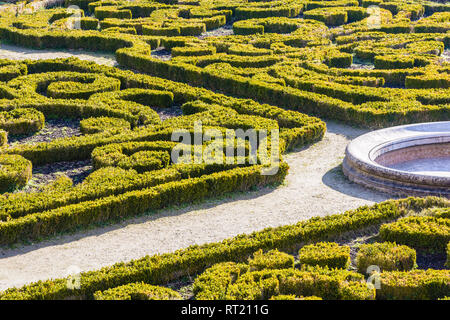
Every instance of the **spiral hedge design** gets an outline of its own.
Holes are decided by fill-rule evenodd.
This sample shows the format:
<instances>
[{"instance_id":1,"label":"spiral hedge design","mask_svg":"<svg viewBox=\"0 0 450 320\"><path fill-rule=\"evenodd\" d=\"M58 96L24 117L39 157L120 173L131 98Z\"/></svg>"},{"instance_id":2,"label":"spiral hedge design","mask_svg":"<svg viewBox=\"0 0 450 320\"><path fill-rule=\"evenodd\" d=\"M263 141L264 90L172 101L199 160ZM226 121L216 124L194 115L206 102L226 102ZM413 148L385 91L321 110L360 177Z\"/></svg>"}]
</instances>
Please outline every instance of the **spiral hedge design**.
<instances>
[{"instance_id":1,"label":"spiral hedge design","mask_svg":"<svg viewBox=\"0 0 450 320\"><path fill-rule=\"evenodd\" d=\"M12 170L5 169L3 191L23 187L31 176L31 165L40 166L63 161L91 160L94 169L82 183L61 188L45 188L40 192L22 192L0 195L0 244L7 244L26 239L36 239L91 224L135 215L172 205L190 202L236 190L247 190L253 187L281 182L289 169L282 161L275 175L265 175L261 172L267 164L262 161L195 163L174 163L170 153L179 142L172 141L172 133L182 129L193 135L197 121L201 120L204 129L213 128L223 133L228 129L279 129L280 150L283 152L293 147L312 143L324 136L325 124L317 118L249 100L228 97L214 92L171 81L80 61L75 59L60 60L8 62L12 65L20 63L23 74L0 84L4 93L0 103L5 124L0 126L6 136L25 132L22 128L34 131L43 126L45 118L80 119L81 135L56 139L49 142L29 143L5 145L1 150L1 159L29 165ZM173 105L181 105L184 115L161 121L157 112ZM234 140L225 142L234 148ZM211 142L205 142L203 154ZM192 147L186 144L186 150Z\"/></svg>"}]
</instances>

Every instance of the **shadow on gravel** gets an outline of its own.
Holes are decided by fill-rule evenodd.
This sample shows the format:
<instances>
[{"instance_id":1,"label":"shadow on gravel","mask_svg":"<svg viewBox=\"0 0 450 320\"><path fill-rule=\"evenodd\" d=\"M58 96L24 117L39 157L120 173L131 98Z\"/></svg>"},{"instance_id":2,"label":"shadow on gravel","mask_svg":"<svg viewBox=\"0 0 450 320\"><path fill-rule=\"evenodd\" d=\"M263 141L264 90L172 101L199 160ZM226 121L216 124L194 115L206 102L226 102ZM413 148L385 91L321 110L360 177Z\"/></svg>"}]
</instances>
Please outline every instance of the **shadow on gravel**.
<instances>
[{"instance_id":1,"label":"shadow on gravel","mask_svg":"<svg viewBox=\"0 0 450 320\"><path fill-rule=\"evenodd\" d=\"M335 121L327 120L326 119L327 131L327 132L335 134L344 136L348 139L352 140L365 133L372 131L372 130L365 128L353 127L343 123Z\"/></svg>"},{"instance_id":2,"label":"shadow on gravel","mask_svg":"<svg viewBox=\"0 0 450 320\"><path fill-rule=\"evenodd\" d=\"M381 202L395 197L386 193L379 192L371 189L366 188L347 179L347 177L343 174L341 165L339 165L326 172L326 174L322 176L322 181L324 184L332 189L347 195L358 198L376 202Z\"/></svg>"}]
</instances>

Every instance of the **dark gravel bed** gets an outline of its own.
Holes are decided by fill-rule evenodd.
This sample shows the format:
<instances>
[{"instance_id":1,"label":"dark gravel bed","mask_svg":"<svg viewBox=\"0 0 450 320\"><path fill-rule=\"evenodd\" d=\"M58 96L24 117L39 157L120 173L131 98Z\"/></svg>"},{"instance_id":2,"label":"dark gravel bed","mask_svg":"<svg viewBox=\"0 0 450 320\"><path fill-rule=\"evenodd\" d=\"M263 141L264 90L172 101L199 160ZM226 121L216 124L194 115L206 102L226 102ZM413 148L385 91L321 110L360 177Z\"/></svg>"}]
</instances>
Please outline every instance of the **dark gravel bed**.
<instances>
[{"instance_id":1,"label":"dark gravel bed","mask_svg":"<svg viewBox=\"0 0 450 320\"><path fill-rule=\"evenodd\" d=\"M165 61L171 60L172 57L170 52L163 47L159 47L154 50L151 51L151 57Z\"/></svg>"},{"instance_id":2,"label":"dark gravel bed","mask_svg":"<svg viewBox=\"0 0 450 320\"><path fill-rule=\"evenodd\" d=\"M11 146L23 144L30 144L42 142L49 142L59 138L64 138L73 136L77 136L81 135L79 127L79 120L57 120L51 119L46 121L44 128L38 132L32 135L26 136L8 136L8 142Z\"/></svg>"},{"instance_id":3,"label":"dark gravel bed","mask_svg":"<svg viewBox=\"0 0 450 320\"><path fill-rule=\"evenodd\" d=\"M25 188L20 191L25 192L29 192L36 191L40 188L48 184L56 179L62 175L66 175L73 180L74 185L82 182L92 171L92 166L90 160L85 160L83 161L71 161L54 163L41 166L34 167L32 174L32 179Z\"/></svg>"},{"instance_id":4,"label":"dark gravel bed","mask_svg":"<svg viewBox=\"0 0 450 320\"><path fill-rule=\"evenodd\" d=\"M207 31L198 36L199 39L202 39L210 37L216 37L233 35L234 34L232 26L232 24L228 24L221 27L213 30Z\"/></svg>"},{"instance_id":5,"label":"dark gravel bed","mask_svg":"<svg viewBox=\"0 0 450 320\"><path fill-rule=\"evenodd\" d=\"M164 121L171 118L175 117L182 116L182 112L181 107L180 105L175 105L169 108L157 108L155 109L158 114L160 117L161 121Z\"/></svg>"}]
</instances>

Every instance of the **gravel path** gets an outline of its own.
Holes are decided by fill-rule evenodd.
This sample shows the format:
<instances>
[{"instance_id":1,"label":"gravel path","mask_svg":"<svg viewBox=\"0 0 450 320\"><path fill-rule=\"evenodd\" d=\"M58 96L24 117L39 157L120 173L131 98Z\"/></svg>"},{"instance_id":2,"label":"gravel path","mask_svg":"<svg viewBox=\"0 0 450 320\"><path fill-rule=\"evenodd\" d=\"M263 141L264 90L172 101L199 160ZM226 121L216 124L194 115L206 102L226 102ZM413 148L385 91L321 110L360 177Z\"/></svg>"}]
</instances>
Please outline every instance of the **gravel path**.
<instances>
[{"instance_id":1,"label":"gravel path","mask_svg":"<svg viewBox=\"0 0 450 320\"><path fill-rule=\"evenodd\" d=\"M284 184L276 189L265 188L254 192L235 194L228 198L217 199L194 205L163 210L153 215L140 217L116 224L87 230L38 243L7 249L0 249L0 290L34 281L66 276L69 267L76 266L83 271L92 270L121 261L127 261L151 254L169 252L192 245L216 241L265 228L289 224L315 216L322 216L340 212L387 199L388 195L369 190L348 181L341 172L340 167L348 141L366 131L328 121L328 131L323 140L305 149L286 155L285 160L290 164L290 172Z\"/></svg>"},{"instance_id":2,"label":"gravel path","mask_svg":"<svg viewBox=\"0 0 450 320\"><path fill-rule=\"evenodd\" d=\"M72 57L76 57L82 60L86 60L93 61L99 64L111 66L117 66L117 63L115 59L115 55L110 53L103 53L91 52L79 50L61 50L63 49L53 50L49 49L43 50L39 50L21 47L13 45L5 44L0 44L0 59L22 60L27 59L35 60L44 59L67 58Z\"/></svg>"}]
</instances>

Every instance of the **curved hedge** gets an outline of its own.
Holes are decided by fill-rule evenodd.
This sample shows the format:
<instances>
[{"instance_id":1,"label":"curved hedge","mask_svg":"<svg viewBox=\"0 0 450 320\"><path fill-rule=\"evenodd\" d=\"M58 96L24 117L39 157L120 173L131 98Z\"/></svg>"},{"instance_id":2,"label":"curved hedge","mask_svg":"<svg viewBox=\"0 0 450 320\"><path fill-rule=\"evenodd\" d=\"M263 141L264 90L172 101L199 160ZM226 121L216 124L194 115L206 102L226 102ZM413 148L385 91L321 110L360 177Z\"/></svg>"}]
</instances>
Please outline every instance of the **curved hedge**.
<instances>
[{"instance_id":1,"label":"curved hedge","mask_svg":"<svg viewBox=\"0 0 450 320\"><path fill-rule=\"evenodd\" d=\"M266 175L267 158L258 153L253 163L247 143L244 157L218 157L226 162L175 164L169 156L176 145L171 136L181 130L192 138L200 120L203 134L211 130L223 135L231 129L279 130L279 155L295 147L311 144L323 137L325 122L305 114L339 120L366 127L382 127L396 124L450 119L449 64L443 53L450 46L450 5L424 1L378 0L379 11L369 7L374 1L340 0L336 1L290 0L286 1L178 2L148 2L67 0L65 5L76 4L93 16L85 17L83 12L74 18L73 11L62 8L41 10L25 15L2 13L0 21L0 38L4 41L35 48L65 48L115 52L119 64L147 75L73 59L34 61L0 61L0 164L3 192L23 187L31 177L31 167L65 161L91 160L94 168L83 182L75 185L65 177L37 191L0 194L0 244L4 245L30 239L35 240L94 224L116 220L228 193L282 182L288 171L288 165L281 160L274 175ZM361 268L370 262L382 264L381 287L376 293L360 281L365 275L346 270L350 263L348 247L323 241L346 232L382 224L379 238L416 248L443 252L448 245L448 201L434 198L390 201L346 213L242 236L219 243L195 247L83 274L81 290L70 291L62 278L2 292L0 298L126 298L179 297L166 289L151 286L208 270L195 281L196 298L223 298L278 299L308 297L328 299L434 299L450 296L447 270L410 270L415 261L414 250L395 245L362 247L358 260ZM80 122L81 134L46 142L7 145L7 136L33 133L43 128L46 118L73 119ZM210 160L211 139L187 158L194 159L201 154ZM159 112L180 108L184 115L161 120ZM259 144L275 149L276 137L270 136ZM171 55L160 60L153 50L162 47ZM291 253L301 248L298 259L302 265L298 270ZM233 137L225 141L234 151L237 140ZM226 35L218 37L213 36L218 28ZM181 152L193 151L189 146L183 145ZM424 214L416 216L423 209L431 209Z\"/></svg>"},{"instance_id":2,"label":"curved hedge","mask_svg":"<svg viewBox=\"0 0 450 320\"><path fill-rule=\"evenodd\" d=\"M80 48L97 51L114 51L120 65L156 76L224 92L231 95L247 98L310 114L368 127L381 127L404 123L449 120L448 63L442 58L443 50L450 45L449 5L419 0L407 1L377 1L380 10L369 8L371 2L349 0L321 2L311 0L267 1L250 2L238 0L228 4L209 2L176 4L136 2L132 4L125 2L90 2L87 9L100 20L100 29L88 28L60 30L58 21L69 18L65 9L53 9L36 12L26 17L5 16L0 25L0 35L2 39L22 45L43 48ZM219 37L210 37L207 32L231 23L235 34ZM170 61L151 56L151 51L161 46L172 53ZM15 65L13 69L22 74L27 71L21 66ZM233 68L215 68L221 64L227 64ZM9 72L5 70L5 77L12 77Z\"/></svg>"},{"instance_id":3,"label":"curved hedge","mask_svg":"<svg viewBox=\"0 0 450 320\"><path fill-rule=\"evenodd\" d=\"M177 292L167 288L149 285L144 283L132 283L130 284L103 291L99 291L94 294L94 299L97 300L178 300L182 298Z\"/></svg>"},{"instance_id":4,"label":"curved hedge","mask_svg":"<svg viewBox=\"0 0 450 320\"><path fill-rule=\"evenodd\" d=\"M300 145L313 143L323 136L326 125L318 119L269 105L262 105L250 100L233 98L184 84L73 59L24 61L28 73L10 80L3 86L10 96L1 99L0 108L8 109L1 114L10 115L22 114L24 128L31 130L35 127L25 115L37 115L42 127L45 118L74 119L79 120L81 134L46 142L13 144L0 150L5 157L23 157L36 166L65 161L91 160L95 168L83 182L60 189L46 188L38 192L24 192L0 195L0 243L4 245L28 239L34 240L104 221L115 220L157 210L168 206L197 201L235 191L243 191L259 186L282 183L289 167L281 160L274 175L266 175L267 159L257 153L256 162L250 162L250 148L244 145L244 157L241 163L232 157L223 159L224 163L206 162L210 155L212 142L205 140L201 149L202 162L183 164L173 162L171 156L173 150L179 143L172 140L172 135L181 130L194 137L196 123L202 122L202 135L213 129L223 135L231 129L279 130L279 154ZM184 115L160 121L159 111L179 105ZM78 99L66 99L51 97L48 92L67 92L60 88L69 88ZM6 122L3 128L13 135L19 132ZM233 137L225 141L237 156ZM271 145L270 135L262 144ZM179 150L183 152L193 151L184 147ZM25 186L26 181L16 187Z\"/></svg>"},{"instance_id":5,"label":"curved hedge","mask_svg":"<svg viewBox=\"0 0 450 320\"><path fill-rule=\"evenodd\" d=\"M19 155L4 155L0 155L0 192L10 191L24 186L30 180L32 172L32 163L26 159Z\"/></svg>"},{"instance_id":6,"label":"curved hedge","mask_svg":"<svg viewBox=\"0 0 450 320\"><path fill-rule=\"evenodd\" d=\"M131 283L142 282L153 285L162 285L185 276L201 273L212 266L205 275L198 278L195 292L199 295L202 291L208 299L221 297L226 291L218 290L218 286L229 286L231 280L248 273L245 279L258 284L257 288L268 288L263 293L267 298L273 288L287 288L279 294L307 295L315 293L326 298L373 298L373 291L360 282L364 276L355 272L342 269L307 268L303 270L293 269L292 259L286 258L286 254L280 252L251 258L255 251L262 250L266 251L277 249L284 252L293 253L306 244L323 241L354 231L367 229L412 214L422 215L425 209L449 208L449 201L441 198L429 197L427 198L412 198L397 200L389 200L369 207L365 206L340 214L323 217L317 217L291 225L267 229L247 235L241 235L220 242L193 246L170 253L145 257L125 263L120 263L94 271L80 273L81 288L73 290L66 288L67 279L60 279L41 281L18 288L12 288L0 293L0 299L62 299L69 297L92 299L95 292L103 291ZM431 299L442 298L450 295L449 270L431 270L418 270L407 272L381 272L380 277L381 288L376 291L376 299ZM272 285L281 280L278 276L289 276L297 286L277 286ZM283 269L265 269L261 271L251 271L249 265L274 267ZM270 281L264 282L256 280L265 274ZM215 288L209 286L208 278L214 280ZM348 276L357 281L343 282ZM314 283L323 284L314 287ZM250 264L242 263L248 260ZM229 264L216 265L225 262ZM255 291L245 290L250 293Z\"/></svg>"}]
</instances>

